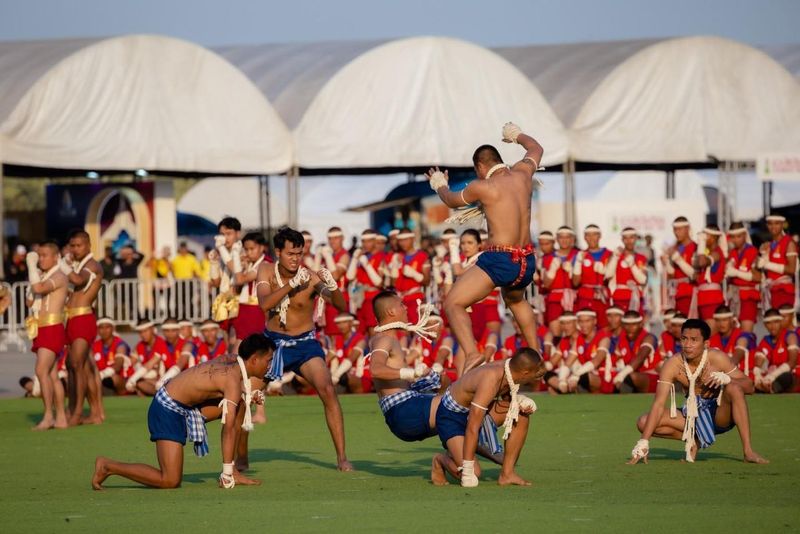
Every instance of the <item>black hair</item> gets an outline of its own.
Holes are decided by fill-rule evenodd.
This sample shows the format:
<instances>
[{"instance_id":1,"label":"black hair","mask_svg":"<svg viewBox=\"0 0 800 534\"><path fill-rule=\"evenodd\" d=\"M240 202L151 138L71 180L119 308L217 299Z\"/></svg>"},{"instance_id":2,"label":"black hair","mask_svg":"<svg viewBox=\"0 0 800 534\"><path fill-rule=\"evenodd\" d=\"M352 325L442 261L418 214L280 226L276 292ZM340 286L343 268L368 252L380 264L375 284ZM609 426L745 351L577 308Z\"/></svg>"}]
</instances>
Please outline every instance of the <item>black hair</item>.
<instances>
[{"instance_id":1,"label":"black hair","mask_svg":"<svg viewBox=\"0 0 800 534\"><path fill-rule=\"evenodd\" d=\"M85 230L81 229L72 229L68 234L68 242L75 238L80 238L84 239L88 241L90 240L90 236Z\"/></svg>"},{"instance_id":2,"label":"black hair","mask_svg":"<svg viewBox=\"0 0 800 534\"><path fill-rule=\"evenodd\" d=\"M640 313L637 311L633 310L629 310L624 313L623 318L632 319L638 319L642 317Z\"/></svg>"},{"instance_id":3,"label":"black hair","mask_svg":"<svg viewBox=\"0 0 800 534\"><path fill-rule=\"evenodd\" d=\"M219 222L218 226L218 230L221 230L223 227L231 229L235 231L241 231L241 224L239 220L234 217L226 216Z\"/></svg>"},{"instance_id":4,"label":"black hair","mask_svg":"<svg viewBox=\"0 0 800 534\"><path fill-rule=\"evenodd\" d=\"M183 241L179 243L179 248L188 248L188 245L186 241Z\"/></svg>"},{"instance_id":5,"label":"black hair","mask_svg":"<svg viewBox=\"0 0 800 534\"><path fill-rule=\"evenodd\" d=\"M684 216L679 216L674 219L673 223L683 223L688 222L688 219Z\"/></svg>"},{"instance_id":6,"label":"black hair","mask_svg":"<svg viewBox=\"0 0 800 534\"><path fill-rule=\"evenodd\" d=\"M778 309L774 308L770 308L764 312L763 316L764 318L775 317L780 317L781 315Z\"/></svg>"},{"instance_id":7,"label":"black hair","mask_svg":"<svg viewBox=\"0 0 800 534\"><path fill-rule=\"evenodd\" d=\"M540 352L528 347L523 347L518 349L511 358L510 364L510 368L515 371L531 370L538 367L542 364L542 358Z\"/></svg>"},{"instance_id":8,"label":"black hair","mask_svg":"<svg viewBox=\"0 0 800 534\"><path fill-rule=\"evenodd\" d=\"M238 355L244 360L248 360L253 355L257 353L272 352L276 350L276 345L272 340L261 333L255 333L257 334L252 334L243 340L238 347Z\"/></svg>"},{"instance_id":9,"label":"black hair","mask_svg":"<svg viewBox=\"0 0 800 534\"><path fill-rule=\"evenodd\" d=\"M305 243L305 240L302 233L287 226L280 227L273 238L273 245L276 250L283 250L286 246L287 243L296 247L303 247Z\"/></svg>"},{"instance_id":10,"label":"black hair","mask_svg":"<svg viewBox=\"0 0 800 534\"><path fill-rule=\"evenodd\" d=\"M477 244L481 244L482 241L480 236L480 232L474 229L470 228L463 231L461 235L462 237L466 235L468 235L473 236L477 243Z\"/></svg>"},{"instance_id":11,"label":"black hair","mask_svg":"<svg viewBox=\"0 0 800 534\"><path fill-rule=\"evenodd\" d=\"M55 240L49 239L45 239L47 240L44 240L39 243L39 247L47 247L52 249L59 253L61 252L61 248Z\"/></svg>"},{"instance_id":12,"label":"black hair","mask_svg":"<svg viewBox=\"0 0 800 534\"><path fill-rule=\"evenodd\" d=\"M251 241L257 244L257 245L266 246L267 244L266 240L263 235L259 232L248 232L242 239L242 243L247 241Z\"/></svg>"},{"instance_id":13,"label":"black hair","mask_svg":"<svg viewBox=\"0 0 800 534\"><path fill-rule=\"evenodd\" d=\"M386 304L384 302L391 298L397 298L398 296L394 291L384 290L374 297L372 304L374 313L377 319L380 320L384 317L385 309Z\"/></svg>"},{"instance_id":14,"label":"black hair","mask_svg":"<svg viewBox=\"0 0 800 534\"><path fill-rule=\"evenodd\" d=\"M472 158L473 165L477 167L478 163L481 163L488 166L492 166L499 163L502 163L503 161L497 149L491 145L486 144L478 147L475 151Z\"/></svg>"},{"instance_id":15,"label":"black hair","mask_svg":"<svg viewBox=\"0 0 800 534\"><path fill-rule=\"evenodd\" d=\"M731 223L729 227L729 231L742 229L746 228L744 224L740 221L736 221L736 222Z\"/></svg>"},{"instance_id":16,"label":"black hair","mask_svg":"<svg viewBox=\"0 0 800 534\"><path fill-rule=\"evenodd\" d=\"M29 383L33 382L33 378L26 376L24 376L19 379L19 384L23 389Z\"/></svg>"},{"instance_id":17,"label":"black hair","mask_svg":"<svg viewBox=\"0 0 800 534\"><path fill-rule=\"evenodd\" d=\"M690 329L696 329L700 330L703 340L706 341L711 337L711 331L709 325L705 321L698 319L694 318L692 319L687 319L683 324L681 328L681 334Z\"/></svg>"},{"instance_id":18,"label":"black hair","mask_svg":"<svg viewBox=\"0 0 800 534\"><path fill-rule=\"evenodd\" d=\"M730 313L731 311L730 307L724 304L720 304L715 310L714 314Z\"/></svg>"}]
</instances>

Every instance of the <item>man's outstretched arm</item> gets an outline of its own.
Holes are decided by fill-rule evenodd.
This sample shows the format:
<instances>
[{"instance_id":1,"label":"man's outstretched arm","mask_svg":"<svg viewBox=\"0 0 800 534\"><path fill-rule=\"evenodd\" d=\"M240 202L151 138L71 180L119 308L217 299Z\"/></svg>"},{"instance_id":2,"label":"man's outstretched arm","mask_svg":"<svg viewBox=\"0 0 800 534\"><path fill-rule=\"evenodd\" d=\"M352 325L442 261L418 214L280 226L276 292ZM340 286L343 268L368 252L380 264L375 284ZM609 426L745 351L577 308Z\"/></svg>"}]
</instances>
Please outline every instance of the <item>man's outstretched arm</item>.
<instances>
[{"instance_id":1,"label":"man's outstretched arm","mask_svg":"<svg viewBox=\"0 0 800 534\"><path fill-rule=\"evenodd\" d=\"M539 168L544 150L542 146L531 136L522 132L521 128L513 123L509 122L504 125L502 131L502 138L503 142L520 144L527 152L520 162L514 165L515 170L519 166L525 165L527 171L533 174Z\"/></svg>"},{"instance_id":2,"label":"man's outstretched arm","mask_svg":"<svg viewBox=\"0 0 800 534\"><path fill-rule=\"evenodd\" d=\"M437 193L444 204L451 208L460 208L481 200L482 196L482 190L485 189L485 183L478 180L471 182L461 191L452 191L449 187L449 176L447 171L441 172L438 167L430 168L425 175L429 182L432 189Z\"/></svg>"}]
</instances>

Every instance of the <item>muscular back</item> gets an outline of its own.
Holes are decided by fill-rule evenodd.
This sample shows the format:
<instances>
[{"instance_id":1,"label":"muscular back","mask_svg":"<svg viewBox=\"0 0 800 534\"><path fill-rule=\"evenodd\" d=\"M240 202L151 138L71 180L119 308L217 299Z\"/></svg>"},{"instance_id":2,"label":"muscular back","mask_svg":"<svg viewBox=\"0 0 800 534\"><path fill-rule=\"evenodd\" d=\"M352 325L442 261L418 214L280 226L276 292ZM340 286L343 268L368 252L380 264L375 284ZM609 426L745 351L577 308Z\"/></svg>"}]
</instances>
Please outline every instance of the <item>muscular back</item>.
<instances>
[{"instance_id":1,"label":"muscular back","mask_svg":"<svg viewBox=\"0 0 800 534\"><path fill-rule=\"evenodd\" d=\"M532 176L527 170L528 166L519 164L510 169L502 170L495 173L479 187L475 187L475 192L485 211L491 243L497 245L524 246L530 243L531 200L533 189Z\"/></svg>"},{"instance_id":2,"label":"muscular back","mask_svg":"<svg viewBox=\"0 0 800 534\"><path fill-rule=\"evenodd\" d=\"M167 391L173 399L190 406L195 406L211 399L221 399L225 394L226 390L237 389L237 383L240 396L242 379L241 371L235 357L231 356L224 356L201 364L182 372L167 384Z\"/></svg>"},{"instance_id":3,"label":"muscular back","mask_svg":"<svg viewBox=\"0 0 800 534\"><path fill-rule=\"evenodd\" d=\"M504 361L496 361L476 368L471 370L450 386L450 392L456 402L463 406L469 406L473 399L479 387L489 385L495 394L499 394L501 389L505 387L507 393L507 385L504 379Z\"/></svg>"}]
</instances>

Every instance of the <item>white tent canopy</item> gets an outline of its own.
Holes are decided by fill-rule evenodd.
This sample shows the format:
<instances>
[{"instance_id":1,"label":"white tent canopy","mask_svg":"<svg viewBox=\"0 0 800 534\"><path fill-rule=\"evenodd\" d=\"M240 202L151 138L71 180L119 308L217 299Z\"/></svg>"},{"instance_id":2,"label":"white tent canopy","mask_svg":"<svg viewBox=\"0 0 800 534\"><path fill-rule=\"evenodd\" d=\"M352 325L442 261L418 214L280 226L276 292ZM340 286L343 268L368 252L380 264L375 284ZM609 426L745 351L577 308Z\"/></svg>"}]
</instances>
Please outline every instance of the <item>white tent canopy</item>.
<instances>
[{"instance_id":1,"label":"white tent canopy","mask_svg":"<svg viewBox=\"0 0 800 534\"><path fill-rule=\"evenodd\" d=\"M800 44L787 44L783 45L762 46L760 48L788 70L796 78L800 78Z\"/></svg>"},{"instance_id":2,"label":"white tent canopy","mask_svg":"<svg viewBox=\"0 0 800 534\"><path fill-rule=\"evenodd\" d=\"M270 45L222 48L218 51L245 72L275 105L295 133L296 164L305 169L405 168L438 165L470 167L472 151L480 144L493 143L510 161L522 155L517 147L501 146L499 129L505 121L513 120L532 133L546 148L544 164L562 163L567 151L563 126L540 93L522 73L491 51L463 41L446 38L420 37L380 43L327 43L316 45Z\"/></svg>"},{"instance_id":3,"label":"white tent canopy","mask_svg":"<svg viewBox=\"0 0 800 534\"><path fill-rule=\"evenodd\" d=\"M531 47L504 48L496 50L528 75L553 106L570 133L570 157L577 161L616 163L660 163L707 162L711 159L752 162L760 152L788 150L800 146L800 86L787 70L761 51L739 43L717 37L691 37L653 41L638 41Z\"/></svg>"},{"instance_id":4,"label":"white tent canopy","mask_svg":"<svg viewBox=\"0 0 800 534\"><path fill-rule=\"evenodd\" d=\"M3 139L3 162L15 165L67 169L128 170L140 168L159 171L246 174L284 173L292 163L291 135L279 116L248 78L213 52L188 42L161 36L136 35L107 39L0 43L0 135Z\"/></svg>"}]
</instances>

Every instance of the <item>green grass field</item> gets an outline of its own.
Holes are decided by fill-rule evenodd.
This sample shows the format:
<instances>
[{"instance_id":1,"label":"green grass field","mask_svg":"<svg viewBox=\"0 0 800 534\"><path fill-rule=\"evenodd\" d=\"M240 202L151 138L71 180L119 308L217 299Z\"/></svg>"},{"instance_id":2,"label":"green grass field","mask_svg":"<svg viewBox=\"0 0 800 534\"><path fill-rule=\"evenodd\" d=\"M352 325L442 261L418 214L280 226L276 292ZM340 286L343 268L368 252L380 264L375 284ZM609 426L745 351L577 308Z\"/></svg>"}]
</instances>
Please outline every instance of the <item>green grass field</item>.
<instances>
[{"instance_id":1,"label":"green grass field","mask_svg":"<svg viewBox=\"0 0 800 534\"><path fill-rule=\"evenodd\" d=\"M341 474L334 469L334 455L317 398L268 398L268 424L258 426L251 437L251 474L263 480L262 487L238 487L229 492L217 488L216 479L220 470L219 422L209 424L211 455L198 460L187 446L183 488L175 490L148 490L122 478L109 478L106 492L91 491L90 480L96 454L128 461L156 462L154 446L147 440L145 399L113 398L107 400L108 421L104 426L38 433L29 430L41 407L37 400L0 400L0 522L1 532L232 532L240 528L244 532L406 532L410 531L453 532L609 531L648 532L797 531L800 519L797 488L800 481L800 396L750 397L755 449L772 461L767 467L742 464L739 439L735 431L720 437L714 447L702 454L694 465L680 463L682 442L653 440L650 465L627 466L624 462L638 437L632 421L649 406L650 396L607 396L537 397L538 408L518 470L535 483L531 488L499 488L495 483L499 468L486 465L480 487L466 490L457 485L433 487L428 480L430 459L439 448L438 439L412 444L399 441L386 429L373 395L342 397L350 458L358 471Z\"/></svg>"}]
</instances>

